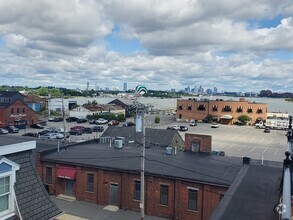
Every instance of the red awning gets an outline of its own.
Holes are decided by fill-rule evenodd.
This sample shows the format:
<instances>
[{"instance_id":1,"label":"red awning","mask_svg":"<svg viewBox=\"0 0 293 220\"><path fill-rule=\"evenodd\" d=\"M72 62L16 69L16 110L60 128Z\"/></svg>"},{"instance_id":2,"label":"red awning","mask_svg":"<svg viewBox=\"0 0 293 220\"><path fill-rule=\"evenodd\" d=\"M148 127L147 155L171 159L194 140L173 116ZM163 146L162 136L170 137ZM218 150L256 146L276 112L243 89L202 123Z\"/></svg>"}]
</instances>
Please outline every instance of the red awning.
<instances>
[{"instance_id":1,"label":"red awning","mask_svg":"<svg viewBox=\"0 0 293 220\"><path fill-rule=\"evenodd\" d=\"M75 168L67 167L60 167L57 171L57 172L56 176L59 178L69 179L72 180L76 179L76 170Z\"/></svg>"}]
</instances>

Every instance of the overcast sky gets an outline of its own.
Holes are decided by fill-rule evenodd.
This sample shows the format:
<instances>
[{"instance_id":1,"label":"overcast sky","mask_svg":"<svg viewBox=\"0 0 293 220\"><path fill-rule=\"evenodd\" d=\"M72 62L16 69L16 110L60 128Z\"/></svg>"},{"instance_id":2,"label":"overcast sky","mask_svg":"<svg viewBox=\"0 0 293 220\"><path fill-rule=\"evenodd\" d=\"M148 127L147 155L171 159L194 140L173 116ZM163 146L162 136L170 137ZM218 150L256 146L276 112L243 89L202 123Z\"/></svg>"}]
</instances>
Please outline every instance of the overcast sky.
<instances>
[{"instance_id":1,"label":"overcast sky","mask_svg":"<svg viewBox=\"0 0 293 220\"><path fill-rule=\"evenodd\" d=\"M128 88L133 88L139 84L143 84L149 89L180 89L202 85L205 89L217 87L219 91L249 91L258 92L263 89L269 89L275 92L293 92L293 5L291 0L156 0L41 0L0 0L0 85L20 85L32 87L41 86L50 86L85 89L88 81L91 89L96 86L122 89L124 81L128 83Z\"/></svg>"}]
</instances>

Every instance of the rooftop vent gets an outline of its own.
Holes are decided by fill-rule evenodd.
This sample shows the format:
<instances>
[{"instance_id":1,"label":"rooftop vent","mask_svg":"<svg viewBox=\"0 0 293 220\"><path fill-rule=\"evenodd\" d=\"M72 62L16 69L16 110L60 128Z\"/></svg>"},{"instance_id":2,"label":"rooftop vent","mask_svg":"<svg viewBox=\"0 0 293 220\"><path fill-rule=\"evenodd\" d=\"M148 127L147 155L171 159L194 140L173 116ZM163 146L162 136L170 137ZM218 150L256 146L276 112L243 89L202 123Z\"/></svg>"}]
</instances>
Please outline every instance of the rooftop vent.
<instances>
[{"instance_id":1,"label":"rooftop vent","mask_svg":"<svg viewBox=\"0 0 293 220\"><path fill-rule=\"evenodd\" d=\"M116 137L115 141L116 140L121 140L122 141L122 145L126 144L125 143L125 137L119 136L121 137Z\"/></svg>"},{"instance_id":2,"label":"rooftop vent","mask_svg":"<svg viewBox=\"0 0 293 220\"><path fill-rule=\"evenodd\" d=\"M172 155L172 148L170 147L166 147L166 151L165 151L167 155Z\"/></svg>"},{"instance_id":3,"label":"rooftop vent","mask_svg":"<svg viewBox=\"0 0 293 220\"><path fill-rule=\"evenodd\" d=\"M115 148L117 149L121 149L123 144L121 143L123 143L122 140L117 140L116 138L115 143Z\"/></svg>"},{"instance_id":4,"label":"rooftop vent","mask_svg":"<svg viewBox=\"0 0 293 220\"><path fill-rule=\"evenodd\" d=\"M244 156L242 158L243 160L243 164L250 164L250 161L251 157L249 156Z\"/></svg>"}]
</instances>

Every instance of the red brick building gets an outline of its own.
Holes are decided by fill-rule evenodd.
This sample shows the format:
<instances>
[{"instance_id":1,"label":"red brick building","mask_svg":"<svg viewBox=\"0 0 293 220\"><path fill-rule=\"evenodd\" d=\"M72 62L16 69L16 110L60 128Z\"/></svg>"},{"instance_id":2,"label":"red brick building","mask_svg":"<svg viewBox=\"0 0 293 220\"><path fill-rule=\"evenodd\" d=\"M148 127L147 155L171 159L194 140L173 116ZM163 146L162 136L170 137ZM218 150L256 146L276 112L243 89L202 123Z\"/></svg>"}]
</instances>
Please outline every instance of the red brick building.
<instances>
[{"instance_id":1,"label":"red brick building","mask_svg":"<svg viewBox=\"0 0 293 220\"><path fill-rule=\"evenodd\" d=\"M242 159L232 158L227 158L223 160L210 156L211 144L211 136L186 134L185 151L178 150L172 143L181 144L179 139L173 140L179 132L172 130L146 129L146 143L148 143L146 151L145 178L145 214L175 219L208 219L235 178L242 166ZM139 211L140 197L140 148L132 134L126 135L121 131L119 141L115 135L118 130L126 129L134 132L134 128L112 128L101 137L100 142L94 141L81 143L63 148L57 153L56 149L40 152L37 156L37 169L41 178L51 193L56 195L63 194L74 197L78 200L88 201L102 205L115 205L122 209ZM171 146L172 153L166 151L166 146ZM156 135L162 138L157 140L150 138ZM193 145L198 146L198 151L192 150ZM124 143L122 146L118 142L122 139ZM114 140L111 145L107 141Z\"/></svg>"},{"instance_id":2,"label":"red brick building","mask_svg":"<svg viewBox=\"0 0 293 220\"><path fill-rule=\"evenodd\" d=\"M251 123L255 123L258 120L266 120L267 116L267 104L263 103L248 102L244 98L240 98L239 101L225 100L220 99L212 100L196 100L198 99L177 100L177 111L176 116L178 119L197 120L201 120L205 119L209 115L213 115L214 119L221 123L226 124L231 124L237 121L237 118L242 115L246 115L251 119Z\"/></svg>"},{"instance_id":3,"label":"red brick building","mask_svg":"<svg viewBox=\"0 0 293 220\"><path fill-rule=\"evenodd\" d=\"M19 100L17 100L12 103L8 105L0 106L0 127L4 127L8 125L22 125L22 124L26 125L30 125L38 122L38 117L37 113L27 106L26 104Z\"/></svg>"}]
</instances>

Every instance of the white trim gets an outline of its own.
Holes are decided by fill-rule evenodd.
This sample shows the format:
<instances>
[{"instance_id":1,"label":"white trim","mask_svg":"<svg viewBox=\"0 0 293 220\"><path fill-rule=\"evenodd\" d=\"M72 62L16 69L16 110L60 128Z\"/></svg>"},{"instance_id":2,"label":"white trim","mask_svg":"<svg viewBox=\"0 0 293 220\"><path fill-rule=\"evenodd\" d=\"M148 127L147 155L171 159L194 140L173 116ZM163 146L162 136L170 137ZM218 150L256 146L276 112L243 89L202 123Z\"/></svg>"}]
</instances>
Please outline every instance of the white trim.
<instances>
[{"instance_id":1,"label":"white trim","mask_svg":"<svg viewBox=\"0 0 293 220\"><path fill-rule=\"evenodd\" d=\"M1 159L0 160L0 164L4 163L2 162L9 164L11 167L12 165L12 170L15 171L20 169L20 165L19 165L16 163L4 157Z\"/></svg>"},{"instance_id":2,"label":"white trim","mask_svg":"<svg viewBox=\"0 0 293 220\"><path fill-rule=\"evenodd\" d=\"M188 191L189 190L192 190L199 191L199 189L194 187L187 186Z\"/></svg>"},{"instance_id":3,"label":"white trim","mask_svg":"<svg viewBox=\"0 0 293 220\"><path fill-rule=\"evenodd\" d=\"M36 148L36 141L26 141L28 142L24 142L15 144L5 145L0 147L0 155L5 155L20 152L28 150L31 150Z\"/></svg>"}]
</instances>

